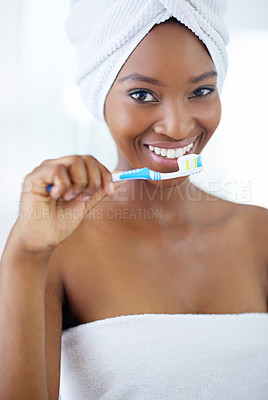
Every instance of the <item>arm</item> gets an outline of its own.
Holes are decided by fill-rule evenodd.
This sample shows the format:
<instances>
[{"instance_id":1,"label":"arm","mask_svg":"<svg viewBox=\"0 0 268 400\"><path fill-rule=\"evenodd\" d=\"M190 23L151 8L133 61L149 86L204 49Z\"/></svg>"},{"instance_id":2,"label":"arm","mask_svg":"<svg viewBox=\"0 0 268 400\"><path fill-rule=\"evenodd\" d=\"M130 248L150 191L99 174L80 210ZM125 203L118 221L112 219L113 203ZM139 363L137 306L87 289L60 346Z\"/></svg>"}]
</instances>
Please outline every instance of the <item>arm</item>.
<instances>
[{"instance_id":1,"label":"arm","mask_svg":"<svg viewBox=\"0 0 268 400\"><path fill-rule=\"evenodd\" d=\"M1 266L0 295L0 356L1 360L0 367L1 387L0 400L12 399L27 400L35 399L57 400L59 395L61 338L62 328L63 287L61 283L60 272L54 261L50 262L47 270L47 257L38 257L30 259L27 256L27 263L23 262L23 256L17 263L15 259L3 258ZM43 270L40 274L40 266ZM27 359L27 366L24 364Z\"/></svg>"},{"instance_id":2,"label":"arm","mask_svg":"<svg viewBox=\"0 0 268 400\"><path fill-rule=\"evenodd\" d=\"M46 378L45 363L45 333L44 310L44 301L46 274L48 261L47 257L39 254L30 257L22 252L12 253L4 253L1 264L0 295L0 379L1 385L0 400L31 400L35 399L42 400L49 400Z\"/></svg>"},{"instance_id":3,"label":"arm","mask_svg":"<svg viewBox=\"0 0 268 400\"><path fill-rule=\"evenodd\" d=\"M0 270L0 400L58 400L60 369L60 354L62 319L62 287L56 263L51 262L53 252L62 241L72 234L87 213L106 195L111 193L111 173L90 156L71 156L56 160L48 160L26 177L25 190L21 196L20 215L12 230L2 257ZM77 211L78 218L59 218L66 210ZM49 194L45 188L50 182L54 185ZM70 190L75 194L72 198L66 196ZM90 199L84 195L90 195Z\"/></svg>"},{"instance_id":4,"label":"arm","mask_svg":"<svg viewBox=\"0 0 268 400\"><path fill-rule=\"evenodd\" d=\"M58 400L60 383L61 346L62 324L62 310L64 299L64 292L61 272L58 267L59 263L52 257L52 261L50 263L47 276L45 296L45 342L46 364L46 371L47 381L49 400Z\"/></svg>"}]
</instances>

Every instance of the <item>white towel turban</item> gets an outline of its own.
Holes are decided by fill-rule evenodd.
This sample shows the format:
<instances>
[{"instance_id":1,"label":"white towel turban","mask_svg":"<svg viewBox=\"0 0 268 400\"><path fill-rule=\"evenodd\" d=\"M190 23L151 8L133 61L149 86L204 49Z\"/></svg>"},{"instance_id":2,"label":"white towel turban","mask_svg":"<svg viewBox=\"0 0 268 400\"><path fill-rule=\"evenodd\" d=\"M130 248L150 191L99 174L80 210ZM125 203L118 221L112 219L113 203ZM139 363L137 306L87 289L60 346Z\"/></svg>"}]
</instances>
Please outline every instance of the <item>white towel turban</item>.
<instances>
[{"instance_id":1,"label":"white towel turban","mask_svg":"<svg viewBox=\"0 0 268 400\"><path fill-rule=\"evenodd\" d=\"M76 80L79 87L81 96L88 109L96 118L104 120L104 106L107 95L122 66L139 43L154 25L173 17L189 28L206 46L211 56L218 74L218 86L221 91L227 68L227 59L226 46L228 42L228 35L223 18L226 7L226 0L71 0L72 9L66 23L67 34L72 43L76 45L78 57L78 70Z\"/></svg>"}]
</instances>

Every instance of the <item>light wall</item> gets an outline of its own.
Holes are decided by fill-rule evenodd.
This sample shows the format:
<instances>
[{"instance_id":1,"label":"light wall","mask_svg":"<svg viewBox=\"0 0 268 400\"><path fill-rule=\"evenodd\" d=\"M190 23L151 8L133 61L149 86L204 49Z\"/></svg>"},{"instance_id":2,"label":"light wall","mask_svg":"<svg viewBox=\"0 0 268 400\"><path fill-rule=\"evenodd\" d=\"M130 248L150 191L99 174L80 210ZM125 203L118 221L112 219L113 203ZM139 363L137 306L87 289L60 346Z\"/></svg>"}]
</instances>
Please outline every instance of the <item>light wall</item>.
<instances>
[{"instance_id":1,"label":"light wall","mask_svg":"<svg viewBox=\"0 0 268 400\"><path fill-rule=\"evenodd\" d=\"M9 232L17 216L21 186L24 176L44 159L58 157L69 154L80 154L91 153L112 170L116 163L116 152L114 144L105 127L94 120L81 102L74 80L76 65L76 55L74 49L67 39L64 28L64 24L69 8L69 0L14 0L0 2L0 133L1 137L0 156L0 174L1 196L0 219L1 223L0 254ZM214 136L203 152L204 172L194 179L196 184L215 195L234 201L268 207L266 167L266 152L268 133L267 121L268 65L268 3L264 0L230 0L226 19L230 29L229 62L229 70L222 96L223 111L222 122Z\"/></svg>"}]
</instances>

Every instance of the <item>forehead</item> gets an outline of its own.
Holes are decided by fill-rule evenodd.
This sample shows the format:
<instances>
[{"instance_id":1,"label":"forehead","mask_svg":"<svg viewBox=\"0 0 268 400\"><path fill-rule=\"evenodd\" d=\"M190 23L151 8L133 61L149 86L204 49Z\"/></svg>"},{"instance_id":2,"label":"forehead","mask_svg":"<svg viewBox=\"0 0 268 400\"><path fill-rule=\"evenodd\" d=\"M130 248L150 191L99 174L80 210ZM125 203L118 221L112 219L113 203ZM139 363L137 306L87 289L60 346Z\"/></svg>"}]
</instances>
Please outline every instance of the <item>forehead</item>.
<instances>
[{"instance_id":1,"label":"forehead","mask_svg":"<svg viewBox=\"0 0 268 400\"><path fill-rule=\"evenodd\" d=\"M139 44L130 56L122 68L117 78L118 79L126 74L133 73L140 73L155 76L153 77L165 76L166 79L186 75L197 76L207 71L215 68L207 49L203 43L187 28L183 25L177 22L167 22L155 26L144 38Z\"/></svg>"}]
</instances>

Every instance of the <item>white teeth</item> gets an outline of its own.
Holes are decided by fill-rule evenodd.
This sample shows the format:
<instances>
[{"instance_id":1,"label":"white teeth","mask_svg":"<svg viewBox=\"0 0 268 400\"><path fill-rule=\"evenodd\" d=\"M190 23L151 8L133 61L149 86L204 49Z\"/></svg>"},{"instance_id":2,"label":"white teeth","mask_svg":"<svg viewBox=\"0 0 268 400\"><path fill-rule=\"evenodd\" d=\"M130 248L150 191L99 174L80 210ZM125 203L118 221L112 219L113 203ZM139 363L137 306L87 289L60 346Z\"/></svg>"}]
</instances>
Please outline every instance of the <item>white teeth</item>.
<instances>
[{"instance_id":1,"label":"white teeth","mask_svg":"<svg viewBox=\"0 0 268 400\"><path fill-rule=\"evenodd\" d=\"M176 158L178 158L184 154L183 151L183 149L182 148L178 148L177 150L176 148Z\"/></svg>"},{"instance_id":2,"label":"white teeth","mask_svg":"<svg viewBox=\"0 0 268 400\"><path fill-rule=\"evenodd\" d=\"M193 143L192 143L188 145L187 146L175 149L170 149L155 147L151 145L149 145L149 150L153 152L158 155L171 159L178 158L184 155L188 152L189 152L192 147L193 147Z\"/></svg>"},{"instance_id":3,"label":"white teeth","mask_svg":"<svg viewBox=\"0 0 268 400\"><path fill-rule=\"evenodd\" d=\"M172 159L176 158L176 153L175 149L168 149L167 152L167 158Z\"/></svg>"}]
</instances>

